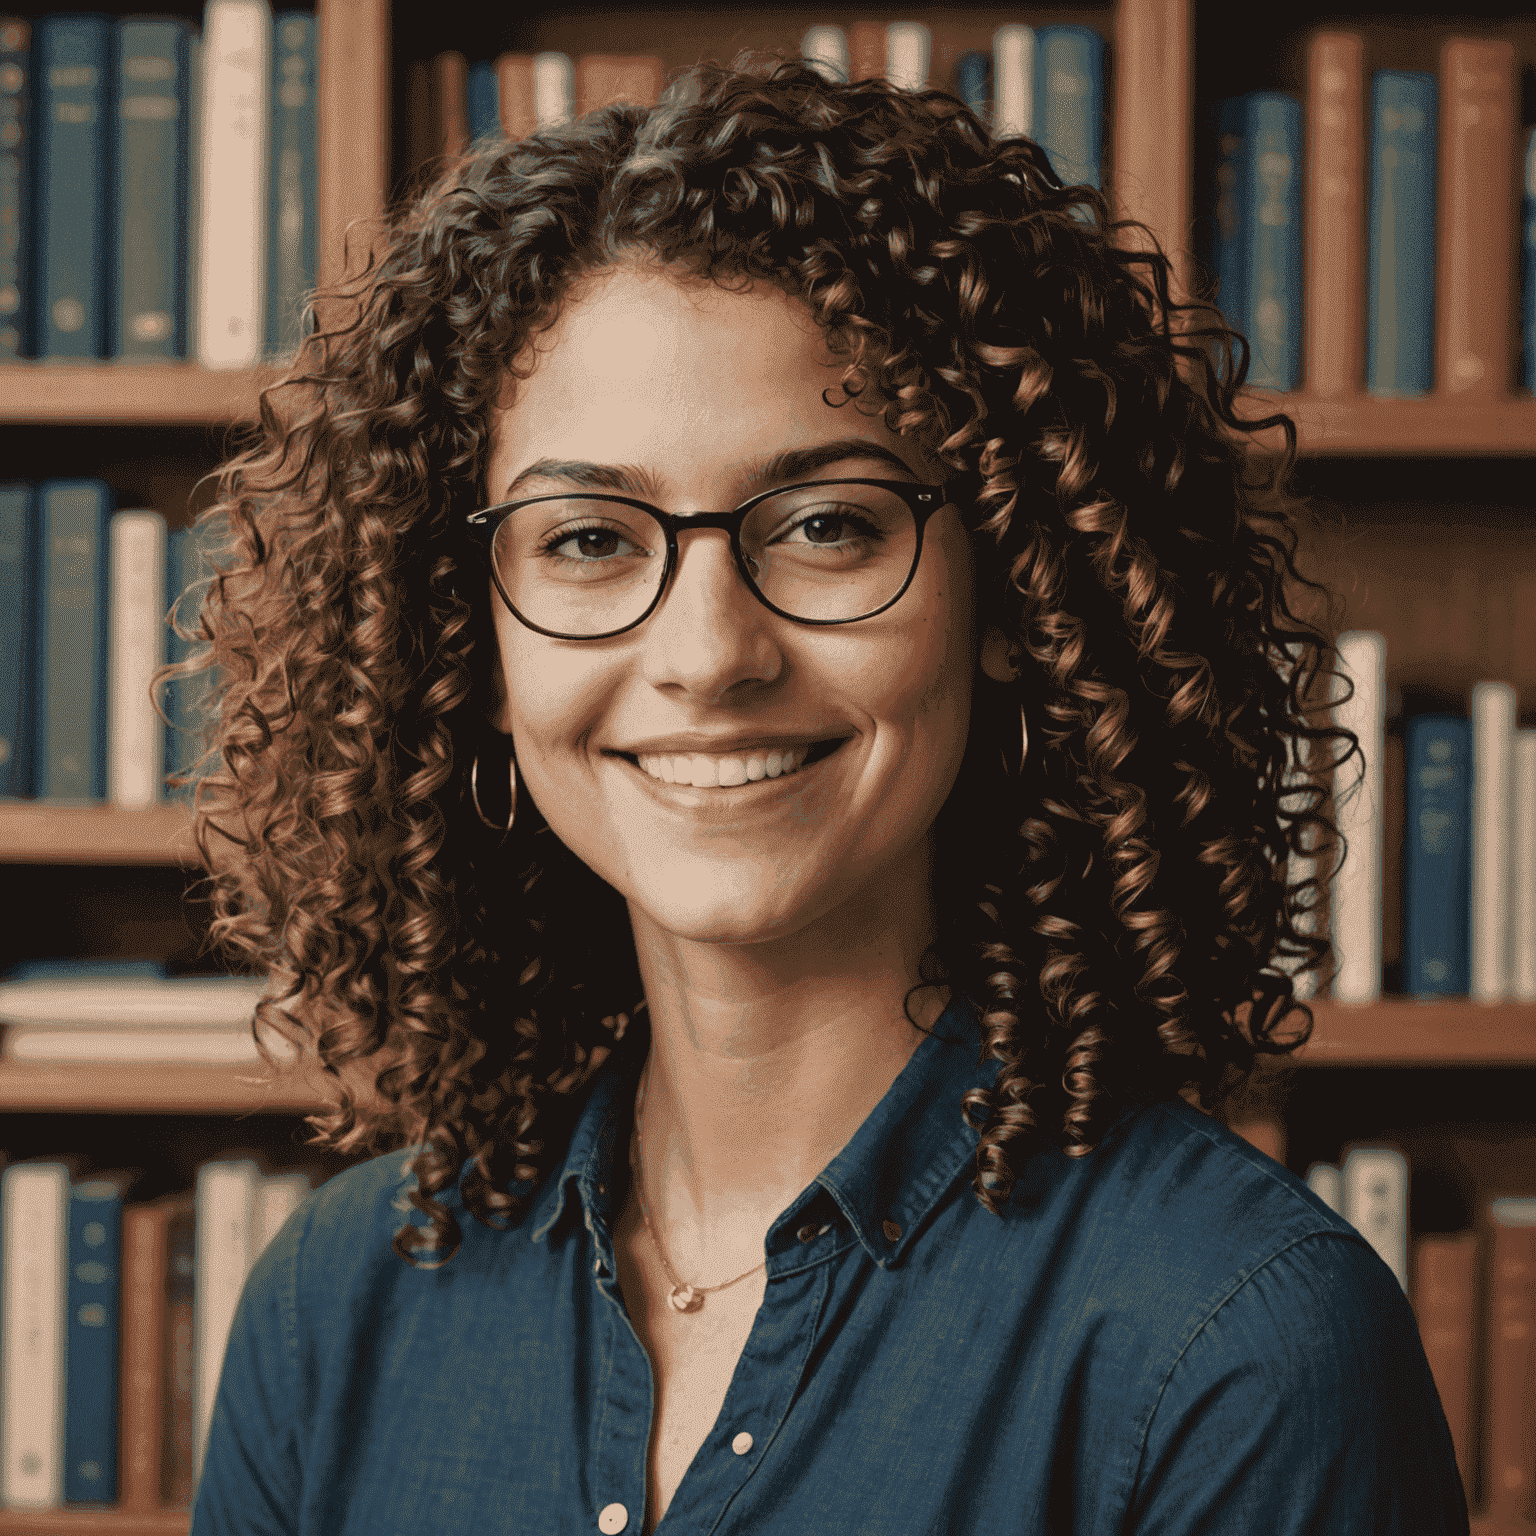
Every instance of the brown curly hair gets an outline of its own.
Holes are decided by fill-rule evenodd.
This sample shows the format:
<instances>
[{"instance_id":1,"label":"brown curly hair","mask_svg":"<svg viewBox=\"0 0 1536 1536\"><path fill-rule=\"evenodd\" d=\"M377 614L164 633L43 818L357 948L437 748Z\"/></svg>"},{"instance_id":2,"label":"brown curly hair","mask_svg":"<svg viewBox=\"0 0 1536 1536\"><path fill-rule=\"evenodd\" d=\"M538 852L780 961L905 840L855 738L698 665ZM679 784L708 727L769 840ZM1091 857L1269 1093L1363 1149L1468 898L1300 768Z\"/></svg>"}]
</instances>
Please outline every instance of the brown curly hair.
<instances>
[{"instance_id":1,"label":"brown curly hair","mask_svg":"<svg viewBox=\"0 0 1536 1536\"><path fill-rule=\"evenodd\" d=\"M652 109L616 105L519 141L475 147L402 208L364 276L330 299L343 312L312 336L285 384L264 394L256 438L220 471L214 563L185 673L210 672L213 721L196 793L195 834L209 869L214 941L280 978L259 1019L313 1048L334 1089L312 1143L343 1153L416 1147L414 1204L430 1226L403 1225L395 1251L452 1257L462 1233L440 1196L462 1172L465 1206L492 1226L515 1220L569 1138L575 1095L644 1002L624 905L525 805L504 841L488 836L465 794L470 761L485 741L498 651L463 521L484 499L489 415L529 337L552 323L573 280L634 254L708 281L772 281L804 301L846 369L843 386L950 465L976 558L979 603L1023 664L1016 683L978 685L965 759L938 826L938 937L920 973L973 999L1001 1074L963 1107L979 1138L974 1191L999 1212L1028 1153L1047 1136L1080 1155L1131 1105L1182 1092L1214 1105L1265 1056L1294 1050L1313 1024L1292 977L1321 965L1328 946L1302 918L1333 873L1319 856L1339 848L1315 743L1346 738L1313 703L1316 680L1333 676L1333 635L1292 614L1287 582L1327 593L1296 570L1296 506L1282 490L1296 452L1293 426L1276 416L1286 447L1266 473L1234 405L1246 374L1247 347L1210 307L1173 301L1167 261L1141 226L1113 223L1097 190L1062 186L1028 139L997 139L953 96L831 81L798 60L688 70ZM1022 775L999 763L1017 744L1021 707L1032 735ZM1289 882L1287 856L1312 857L1322 875Z\"/></svg>"}]
</instances>

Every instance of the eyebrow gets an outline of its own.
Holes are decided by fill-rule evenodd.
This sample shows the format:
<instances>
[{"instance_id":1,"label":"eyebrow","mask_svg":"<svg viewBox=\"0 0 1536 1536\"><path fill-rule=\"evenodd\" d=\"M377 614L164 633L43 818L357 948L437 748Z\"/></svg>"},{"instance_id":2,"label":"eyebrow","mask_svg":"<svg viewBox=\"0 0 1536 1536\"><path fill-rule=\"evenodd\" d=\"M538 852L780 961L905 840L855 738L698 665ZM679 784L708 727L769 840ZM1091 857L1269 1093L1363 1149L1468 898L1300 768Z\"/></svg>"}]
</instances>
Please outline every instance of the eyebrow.
<instances>
[{"instance_id":1,"label":"eyebrow","mask_svg":"<svg viewBox=\"0 0 1536 1536\"><path fill-rule=\"evenodd\" d=\"M852 437L776 453L748 466L742 481L747 494L778 484L791 483L833 465L856 459L875 461L900 471L904 477L914 475L912 468L890 448L868 439ZM643 467L578 460L541 459L523 469L507 486L503 500L512 500L523 483L535 479L557 479L587 490L605 490L658 502L661 488L652 474Z\"/></svg>"}]
</instances>

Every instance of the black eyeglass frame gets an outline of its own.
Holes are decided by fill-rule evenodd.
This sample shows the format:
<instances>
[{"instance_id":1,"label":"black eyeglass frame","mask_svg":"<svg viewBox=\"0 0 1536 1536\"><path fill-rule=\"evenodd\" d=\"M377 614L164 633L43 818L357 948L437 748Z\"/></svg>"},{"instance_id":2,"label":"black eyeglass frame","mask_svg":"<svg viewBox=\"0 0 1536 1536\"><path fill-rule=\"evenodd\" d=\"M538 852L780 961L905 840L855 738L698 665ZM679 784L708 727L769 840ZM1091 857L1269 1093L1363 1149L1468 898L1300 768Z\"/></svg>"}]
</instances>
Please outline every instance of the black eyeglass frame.
<instances>
[{"instance_id":1,"label":"black eyeglass frame","mask_svg":"<svg viewBox=\"0 0 1536 1536\"><path fill-rule=\"evenodd\" d=\"M833 480L799 482L766 490L727 512L668 513L644 501L616 494L579 491L557 492L495 504L466 515L466 524L473 534L472 545L485 561L501 599L513 615L528 628L546 637L565 640L607 640L638 627L656 610L668 590L679 561L677 534L690 529L719 529L729 534L734 563L748 588L767 610L794 623L820 627L860 622L888 610L907 592L921 558L925 522L949 503L947 493L952 480L935 485L901 481L852 477ZM787 492L831 485L863 485L891 491L901 496L914 517L915 541L911 567L897 592L877 609L846 619L812 619L790 614L769 601L749 574L740 537L745 518L757 505ZM650 514L662 528L666 543L666 564L655 595L642 614L623 627L594 634L570 634L545 628L523 615L508 596L500 580L492 553L495 534L504 518L520 508L537 503L578 498L628 506Z\"/></svg>"}]
</instances>

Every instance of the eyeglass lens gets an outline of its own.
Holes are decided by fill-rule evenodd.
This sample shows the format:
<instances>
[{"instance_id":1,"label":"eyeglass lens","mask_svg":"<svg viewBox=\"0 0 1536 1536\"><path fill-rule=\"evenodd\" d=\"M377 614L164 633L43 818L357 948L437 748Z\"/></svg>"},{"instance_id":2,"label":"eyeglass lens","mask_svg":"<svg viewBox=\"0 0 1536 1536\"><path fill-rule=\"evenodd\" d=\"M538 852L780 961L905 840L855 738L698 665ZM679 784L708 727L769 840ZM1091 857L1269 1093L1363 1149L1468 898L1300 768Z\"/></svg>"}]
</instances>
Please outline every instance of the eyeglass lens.
<instances>
[{"instance_id":1,"label":"eyeglass lens","mask_svg":"<svg viewBox=\"0 0 1536 1536\"><path fill-rule=\"evenodd\" d=\"M890 602L908 580L915 560L917 529L913 512L899 494L875 486L830 482L787 490L760 503L747 514L741 532L742 551L752 581L770 604L793 617L812 620L851 620L874 612ZM534 625L568 635L596 635L617 631L636 621L649 608L666 571L666 545L663 527L646 511L620 503L575 495L531 503L510 511L497 528L492 550L498 576L511 605Z\"/></svg>"}]
</instances>

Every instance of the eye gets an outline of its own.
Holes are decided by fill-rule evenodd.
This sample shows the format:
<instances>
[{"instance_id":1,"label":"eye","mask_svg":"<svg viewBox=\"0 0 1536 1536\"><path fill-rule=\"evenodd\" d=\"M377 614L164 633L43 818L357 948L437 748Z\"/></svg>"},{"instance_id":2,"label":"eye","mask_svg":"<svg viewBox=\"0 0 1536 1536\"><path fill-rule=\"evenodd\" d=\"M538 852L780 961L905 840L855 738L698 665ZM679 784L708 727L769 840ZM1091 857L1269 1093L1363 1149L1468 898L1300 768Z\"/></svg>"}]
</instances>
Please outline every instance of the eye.
<instances>
[{"instance_id":1,"label":"eye","mask_svg":"<svg viewBox=\"0 0 1536 1536\"><path fill-rule=\"evenodd\" d=\"M600 525L590 525L585 527L560 529L547 536L541 546L541 553L560 559L585 562L599 562L609 559L642 552L618 530Z\"/></svg>"}]
</instances>

